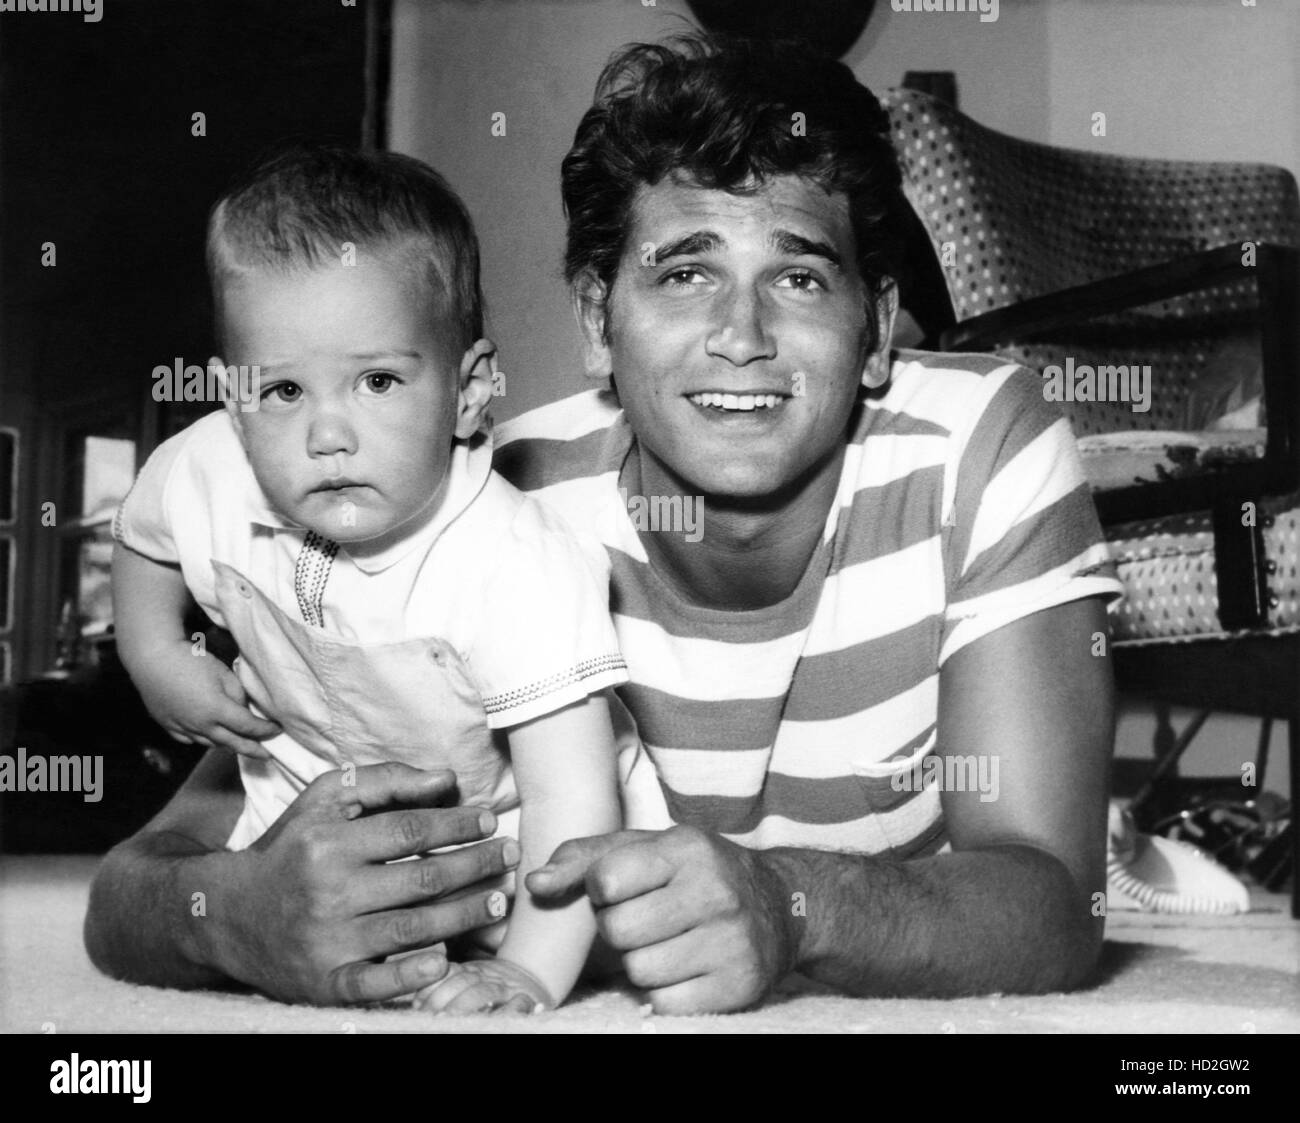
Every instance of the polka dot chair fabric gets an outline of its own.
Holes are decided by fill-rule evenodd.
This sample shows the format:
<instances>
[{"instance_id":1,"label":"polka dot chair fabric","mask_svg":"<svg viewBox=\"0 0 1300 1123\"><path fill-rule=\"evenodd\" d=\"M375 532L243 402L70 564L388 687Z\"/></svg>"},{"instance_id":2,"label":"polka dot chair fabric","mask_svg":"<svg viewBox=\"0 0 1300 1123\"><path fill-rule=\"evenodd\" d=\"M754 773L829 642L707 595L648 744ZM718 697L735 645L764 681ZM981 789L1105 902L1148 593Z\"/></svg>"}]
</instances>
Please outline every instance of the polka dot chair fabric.
<instances>
[{"instance_id":1,"label":"polka dot chair fabric","mask_svg":"<svg viewBox=\"0 0 1300 1123\"><path fill-rule=\"evenodd\" d=\"M1300 247L1300 200L1294 178L1284 169L1253 164L1155 160L1057 148L1017 139L979 125L945 103L915 90L894 89L881 96L903 171L905 192L931 239L958 322L1030 299L1222 246L1266 242ZM1138 429L1178 431L1201 427L1197 409L1206 385L1258 377L1258 300L1253 280L1248 277L1052 332L1051 338L1007 339L996 349L1037 370L1064 363L1151 365L1150 408L1139 413L1128 401L1062 402L1078 437ZM1213 536L1208 512L1107 528L1127 596L1111 614L1117 641L1158 642L1226 637L1218 621ZM1269 634L1300 631L1300 584L1296 577L1300 495L1265 504L1273 519L1263 536L1272 566Z\"/></svg>"},{"instance_id":2,"label":"polka dot chair fabric","mask_svg":"<svg viewBox=\"0 0 1300 1123\"><path fill-rule=\"evenodd\" d=\"M1127 592L1112 611L1111 623L1115 639L1143 643L1227 637L1217 618L1218 601L1213 529L1208 511L1109 528L1110 545ZM1270 578L1269 634L1300 632L1300 579L1297 574L1297 559L1300 554L1300 508L1294 497L1264 502L1259 509L1266 555L1274 568Z\"/></svg>"}]
</instances>

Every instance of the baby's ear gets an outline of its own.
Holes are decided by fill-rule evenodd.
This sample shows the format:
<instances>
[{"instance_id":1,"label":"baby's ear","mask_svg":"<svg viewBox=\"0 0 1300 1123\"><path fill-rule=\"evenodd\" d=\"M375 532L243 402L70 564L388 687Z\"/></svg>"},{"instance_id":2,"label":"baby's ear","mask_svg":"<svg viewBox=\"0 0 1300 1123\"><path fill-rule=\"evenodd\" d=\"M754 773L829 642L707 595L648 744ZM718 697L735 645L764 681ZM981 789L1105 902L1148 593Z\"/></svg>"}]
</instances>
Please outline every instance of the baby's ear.
<instances>
[{"instance_id":1,"label":"baby's ear","mask_svg":"<svg viewBox=\"0 0 1300 1123\"><path fill-rule=\"evenodd\" d=\"M467 440L480 430L497 385L504 377L492 369L497 347L489 339L478 339L465 353L460 364L458 407L455 431L456 439Z\"/></svg>"}]
</instances>

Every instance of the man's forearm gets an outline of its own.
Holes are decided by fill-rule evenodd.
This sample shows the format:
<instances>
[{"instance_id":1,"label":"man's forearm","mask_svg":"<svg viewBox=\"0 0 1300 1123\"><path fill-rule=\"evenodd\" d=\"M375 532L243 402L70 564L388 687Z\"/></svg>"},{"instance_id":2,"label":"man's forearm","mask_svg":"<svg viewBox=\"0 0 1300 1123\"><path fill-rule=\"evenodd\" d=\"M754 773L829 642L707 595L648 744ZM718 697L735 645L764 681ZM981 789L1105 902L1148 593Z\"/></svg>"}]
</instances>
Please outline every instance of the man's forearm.
<instances>
[{"instance_id":1,"label":"man's forearm","mask_svg":"<svg viewBox=\"0 0 1300 1123\"><path fill-rule=\"evenodd\" d=\"M762 851L760 861L771 877L769 893L779 894L794 955L792 968L847 993L944 996L998 992L1040 992L1072 988L1087 979L1100 951L1104 920L1093 915L1091 894L1078 887L1064 865L1050 854L1027 846L1013 845L941 855L909 862L795 849Z\"/></svg>"},{"instance_id":2,"label":"man's forearm","mask_svg":"<svg viewBox=\"0 0 1300 1123\"><path fill-rule=\"evenodd\" d=\"M210 928L215 922L215 908L229 879L234 854L211 850L183 835L164 830L140 834L119 845L105 857L92 884L84 932L86 949L93 963L107 974L136 983L184 988L219 985L229 979L216 965L214 950L219 944Z\"/></svg>"}]
</instances>

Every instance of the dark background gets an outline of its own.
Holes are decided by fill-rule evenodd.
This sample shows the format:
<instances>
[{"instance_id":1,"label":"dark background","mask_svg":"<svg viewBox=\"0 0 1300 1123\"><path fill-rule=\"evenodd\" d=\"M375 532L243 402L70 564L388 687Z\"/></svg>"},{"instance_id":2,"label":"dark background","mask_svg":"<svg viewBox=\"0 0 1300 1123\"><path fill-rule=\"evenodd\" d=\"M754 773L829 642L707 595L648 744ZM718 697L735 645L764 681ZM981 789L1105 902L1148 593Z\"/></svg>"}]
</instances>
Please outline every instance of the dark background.
<instances>
[{"instance_id":1,"label":"dark background","mask_svg":"<svg viewBox=\"0 0 1300 1123\"><path fill-rule=\"evenodd\" d=\"M78 13L5 13L0 25L0 423L19 432L17 518L0 533L9 539L15 573L13 614L0 631L4 678L27 687L0 686L0 749L24 744L30 753L105 754L105 799L90 805L73 792L36 801L0 797L0 849L100 850L143 820L197 757L198 750L175 744L151 725L107 643L89 643L78 635L94 596L102 602L109 529L102 513L80 509L87 436L134 441L137 466L155 445L212 405L156 403L152 396L154 366L181 361L203 365L212 348L202 244L207 211L229 180L275 144L292 139L383 145L388 5L364 0L351 7L334 0L208 0L201 3L106 0L99 23L86 23ZM42 266L43 244L55 243L56 265ZM193 135L195 112L205 113L205 136ZM54 526L40 519L45 502L55 503Z\"/></svg>"}]
</instances>

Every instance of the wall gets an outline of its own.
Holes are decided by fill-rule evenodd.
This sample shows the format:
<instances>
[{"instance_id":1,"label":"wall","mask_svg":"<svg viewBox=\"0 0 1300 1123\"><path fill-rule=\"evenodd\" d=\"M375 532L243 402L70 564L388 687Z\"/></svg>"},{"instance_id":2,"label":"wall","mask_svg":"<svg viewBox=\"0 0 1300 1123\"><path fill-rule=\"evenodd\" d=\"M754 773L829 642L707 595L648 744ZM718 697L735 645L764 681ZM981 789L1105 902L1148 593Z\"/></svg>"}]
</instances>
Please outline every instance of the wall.
<instances>
[{"instance_id":1,"label":"wall","mask_svg":"<svg viewBox=\"0 0 1300 1123\"><path fill-rule=\"evenodd\" d=\"M16 681L38 675L53 666L60 606L76 585L63 546L76 514L67 492L76 492L76 466L64 449L70 434L86 428L104 437L135 438L140 455L150 452L160 426L183 411L153 402L153 368L177 359L203 364L212 350L203 250L207 209L231 178L282 137L358 140L364 94L364 8L332 7L324 18L319 0L227 0L215 5L202 0L111 0L104 20L86 23L77 14L0 15L0 98L5 114L0 136L0 240L7 251L0 259L0 423L21 431L16 626L12 635ZM56 501L53 526L44 522L45 503ZM193 132L195 111L205 114L203 130Z\"/></svg>"},{"instance_id":2,"label":"wall","mask_svg":"<svg viewBox=\"0 0 1300 1123\"><path fill-rule=\"evenodd\" d=\"M1053 44L1050 92L1052 111L1046 139L1049 144L1089 147L1088 118L1093 110L1107 110L1109 151L1163 158L1256 161L1278 164L1300 174L1300 5L1293 0L1260 0L1252 7L1233 0L1072 0L1049 4L1049 41Z\"/></svg>"},{"instance_id":3,"label":"wall","mask_svg":"<svg viewBox=\"0 0 1300 1123\"><path fill-rule=\"evenodd\" d=\"M898 84L907 70L955 71L963 110L990 127L1039 142L1120 153L1174 158L1256 160L1300 170L1300 3L1267 0L1252 6L1228 0L1003 0L995 23L967 13L894 12L888 0L879 0L870 25L846 58L860 79L876 90ZM504 418L582 388L577 338L560 273L564 226L559 198L559 166L606 57L624 41L652 39L686 26L689 16L682 0L395 0L390 143L439 167L468 202L484 245L484 282L508 387L496 413ZM1255 723L1216 715L1194 744L1185 771L1234 771L1254 754ZM1137 708L1122 720L1117 747L1120 755L1147 755L1155 721ZM1284 737L1278 736L1267 785L1283 792L1287 783ZM1107 136L1091 136L1091 113L1107 113ZM506 113L506 136L491 136L492 113Z\"/></svg>"},{"instance_id":4,"label":"wall","mask_svg":"<svg viewBox=\"0 0 1300 1123\"><path fill-rule=\"evenodd\" d=\"M1261 160L1300 170L1300 4L1263 0L1253 7L1227 0L1001 0L997 21L985 23L974 13L894 12L888 0L879 0L871 22L846 59L864 83L879 90L899 83L907 70L955 71L963 110L993 128L1043 143L1161 157ZM680 0L456 0L394 0L390 146L432 162L464 196L480 230L484 248L484 282L508 392L496 411L504 418L582 387L577 339L560 274L563 232L558 169L608 53L624 42L655 38L690 25L685 0ZM1107 112L1107 137L1091 136L1091 113ZM493 113L505 113L505 136L492 136Z\"/></svg>"},{"instance_id":5,"label":"wall","mask_svg":"<svg viewBox=\"0 0 1300 1123\"><path fill-rule=\"evenodd\" d=\"M432 2L397 0L394 6L390 147L433 163L465 199L479 231L483 249L483 280L489 308L489 332L498 343L507 392L494 411L502 419L582 388L577 335L561 273L564 227L559 191L559 167L582 113L590 104L597 75L611 52L625 41L656 38L687 25L681 0L662 0L650 8L635 2L586 2L570 0L456 0ZM493 113L505 113L505 136L492 136Z\"/></svg>"},{"instance_id":6,"label":"wall","mask_svg":"<svg viewBox=\"0 0 1300 1123\"><path fill-rule=\"evenodd\" d=\"M1234 0L1001 0L997 22L981 23L976 15L896 12L881 0L866 32L847 58L861 80L875 89L899 84L906 70L950 70L957 74L962 110L986 125L1017 136L1055 145L1161 158L1262 161L1300 171L1300 5L1291 0L1260 0L1253 8ZM1107 113L1107 137L1091 136L1091 113Z\"/></svg>"}]
</instances>

